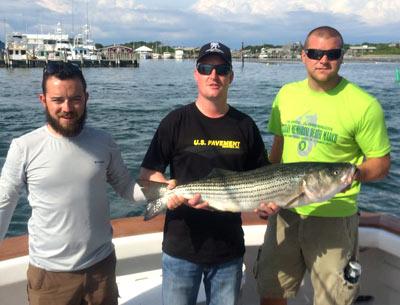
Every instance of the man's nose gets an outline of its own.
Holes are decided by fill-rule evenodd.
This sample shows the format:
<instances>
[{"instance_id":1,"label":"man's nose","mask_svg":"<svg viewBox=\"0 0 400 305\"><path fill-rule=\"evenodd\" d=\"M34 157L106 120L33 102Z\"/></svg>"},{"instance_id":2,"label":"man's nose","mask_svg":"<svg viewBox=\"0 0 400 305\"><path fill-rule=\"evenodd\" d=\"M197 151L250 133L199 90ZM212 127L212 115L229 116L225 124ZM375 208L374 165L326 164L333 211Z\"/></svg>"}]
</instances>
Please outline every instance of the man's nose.
<instances>
[{"instance_id":1,"label":"man's nose","mask_svg":"<svg viewBox=\"0 0 400 305\"><path fill-rule=\"evenodd\" d=\"M324 54L320 60L320 62L325 63L329 62L329 60L327 54Z\"/></svg>"},{"instance_id":2,"label":"man's nose","mask_svg":"<svg viewBox=\"0 0 400 305\"><path fill-rule=\"evenodd\" d=\"M213 68L210 74L210 75L212 78L216 78L218 75L216 71L216 68Z\"/></svg>"},{"instance_id":3,"label":"man's nose","mask_svg":"<svg viewBox=\"0 0 400 305\"><path fill-rule=\"evenodd\" d=\"M73 107L73 101L69 99L65 99L64 103L62 105L62 111L67 112L68 112L72 111Z\"/></svg>"}]
</instances>

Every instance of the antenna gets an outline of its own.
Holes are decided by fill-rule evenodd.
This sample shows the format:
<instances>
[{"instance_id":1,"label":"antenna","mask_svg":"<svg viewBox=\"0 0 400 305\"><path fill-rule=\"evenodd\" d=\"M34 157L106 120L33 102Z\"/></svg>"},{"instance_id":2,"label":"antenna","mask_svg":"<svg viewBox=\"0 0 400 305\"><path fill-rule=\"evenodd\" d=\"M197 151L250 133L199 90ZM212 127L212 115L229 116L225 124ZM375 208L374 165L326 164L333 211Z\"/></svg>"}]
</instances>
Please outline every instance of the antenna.
<instances>
[{"instance_id":1,"label":"antenna","mask_svg":"<svg viewBox=\"0 0 400 305\"><path fill-rule=\"evenodd\" d=\"M3 20L3 24L4 36L4 43L6 44L7 37L6 26L6 19L4 16Z\"/></svg>"},{"instance_id":2,"label":"antenna","mask_svg":"<svg viewBox=\"0 0 400 305\"><path fill-rule=\"evenodd\" d=\"M85 35L86 37L85 38L87 42L90 38L90 34L89 17L88 8L89 0L86 0L86 29L85 33L87 35Z\"/></svg>"},{"instance_id":3,"label":"antenna","mask_svg":"<svg viewBox=\"0 0 400 305\"><path fill-rule=\"evenodd\" d=\"M71 0L71 17L72 21L71 19L72 23L72 35L76 34L75 33L74 26L74 2L75 1Z\"/></svg>"},{"instance_id":4,"label":"antenna","mask_svg":"<svg viewBox=\"0 0 400 305\"><path fill-rule=\"evenodd\" d=\"M28 31L28 26L26 18L24 13L22 13L23 24L24 22L25 24L25 32L27 35Z\"/></svg>"},{"instance_id":5,"label":"antenna","mask_svg":"<svg viewBox=\"0 0 400 305\"><path fill-rule=\"evenodd\" d=\"M89 24L88 9L88 5L89 1L87 0L86 1L86 23Z\"/></svg>"}]
</instances>

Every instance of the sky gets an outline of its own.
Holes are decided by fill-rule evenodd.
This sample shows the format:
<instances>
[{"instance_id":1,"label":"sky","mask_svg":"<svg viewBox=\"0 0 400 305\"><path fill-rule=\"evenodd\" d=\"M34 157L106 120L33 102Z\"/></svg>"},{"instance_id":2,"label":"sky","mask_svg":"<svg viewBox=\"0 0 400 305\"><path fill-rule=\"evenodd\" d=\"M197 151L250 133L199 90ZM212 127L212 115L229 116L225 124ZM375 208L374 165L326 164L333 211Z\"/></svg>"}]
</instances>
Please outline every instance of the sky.
<instances>
[{"instance_id":1,"label":"sky","mask_svg":"<svg viewBox=\"0 0 400 305\"><path fill-rule=\"evenodd\" d=\"M78 34L86 23L90 24L92 37L95 41L104 45L116 44L134 41L160 41L164 44L172 46L197 47L209 41L220 41L233 48L240 48L242 41L245 45L260 45L265 43L279 45L295 42L303 41L308 32L317 26L326 25L333 26L341 32L346 43L359 44L366 42L400 42L400 0L270 0L103 0L0 0L0 40L4 41L5 34L13 32L32 33L54 33L58 22L60 22L63 30L69 34Z\"/></svg>"}]
</instances>

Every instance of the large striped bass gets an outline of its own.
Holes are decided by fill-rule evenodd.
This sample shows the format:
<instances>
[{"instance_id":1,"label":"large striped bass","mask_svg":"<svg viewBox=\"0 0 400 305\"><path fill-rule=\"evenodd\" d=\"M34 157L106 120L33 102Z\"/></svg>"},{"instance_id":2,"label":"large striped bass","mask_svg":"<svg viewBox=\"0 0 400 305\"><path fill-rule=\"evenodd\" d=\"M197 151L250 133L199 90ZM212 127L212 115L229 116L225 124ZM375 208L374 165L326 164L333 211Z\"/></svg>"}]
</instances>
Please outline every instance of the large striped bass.
<instances>
[{"instance_id":1,"label":"large striped bass","mask_svg":"<svg viewBox=\"0 0 400 305\"><path fill-rule=\"evenodd\" d=\"M248 171L238 172L216 169L208 177L186 184L179 185L171 190L167 189L166 184L142 180L138 181L148 202L145 211L144 219L149 220L167 209L167 202L171 195L176 194L188 199L199 193L203 201L207 201L209 208L214 210L232 212L251 211L258 207L263 202L273 202L283 208L294 207L327 200L347 187L351 182L357 168L349 163L298 162L300 163L275 164Z\"/></svg>"}]
</instances>

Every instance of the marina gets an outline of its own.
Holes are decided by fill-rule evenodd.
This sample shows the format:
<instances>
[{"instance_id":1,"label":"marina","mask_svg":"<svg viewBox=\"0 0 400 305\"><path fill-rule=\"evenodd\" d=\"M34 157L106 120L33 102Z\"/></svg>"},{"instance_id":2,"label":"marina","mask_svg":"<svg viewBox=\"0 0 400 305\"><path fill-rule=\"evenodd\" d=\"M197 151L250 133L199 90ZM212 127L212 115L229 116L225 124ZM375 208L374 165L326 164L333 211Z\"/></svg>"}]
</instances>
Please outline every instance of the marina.
<instances>
[{"instance_id":1,"label":"marina","mask_svg":"<svg viewBox=\"0 0 400 305\"><path fill-rule=\"evenodd\" d=\"M74 35L65 33L61 24L58 22L53 33L26 33L14 32L6 34L4 49L0 51L0 67L13 68L29 68L42 67L49 61L73 62L82 67L139 67L140 60L159 59L195 59L199 51L199 47L176 47L160 46L155 43L152 49L144 44L136 48L134 42L132 46L117 44L101 47L96 47L96 43L92 38L90 26L86 24L82 26L81 33ZM238 50L232 50L232 58L237 61L246 62L279 63L301 62L301 55L302 45L300 41L295 43L289 43L279 47L264 47L254 50L244 49L242 44L242 48ZM345 61L376 62L400 62L400 55L374 55L372 51L377 49L369 46L350 46L344 55Z\"/></svg>"},{"instance_id":2,"label":"marina","mask_svg":"<svg viewBox=\"0 0 400 305\"><path fill-rule=\"evenodd\" d=\"M101 60L78 60L76 61L72 60L68 61L78 65L78 66L82 68L86 68L93 67L91 68L100 67L132 67L136 68L139 67L139 61L135 59L131 60L119 59L105 59ZM0 60L0 67L7 68L37 68L44 67L48 61L42 60L16 60L8 62Z\"/></svg>"},{"instance_id":3,"label":"marina","mask_svg":"<svg viewBox=\"0 0 400 305\"><path fill-rule=\"evenodd\" d=\"M5 45L4 53L0 62L0 67L19 68L43 67L49 61L72 62L77 64L82 67L139 67L140 52L136 52L131 48L125 46L117 45L110 46L98 49L94 41L91 37L90 26L86 24L82 28L82 32L73 36L64 33L61 23L58 23L54 33L43 34L33 33L35 34L13 32L7 35Z\"/></svg>"}]
</instances>

